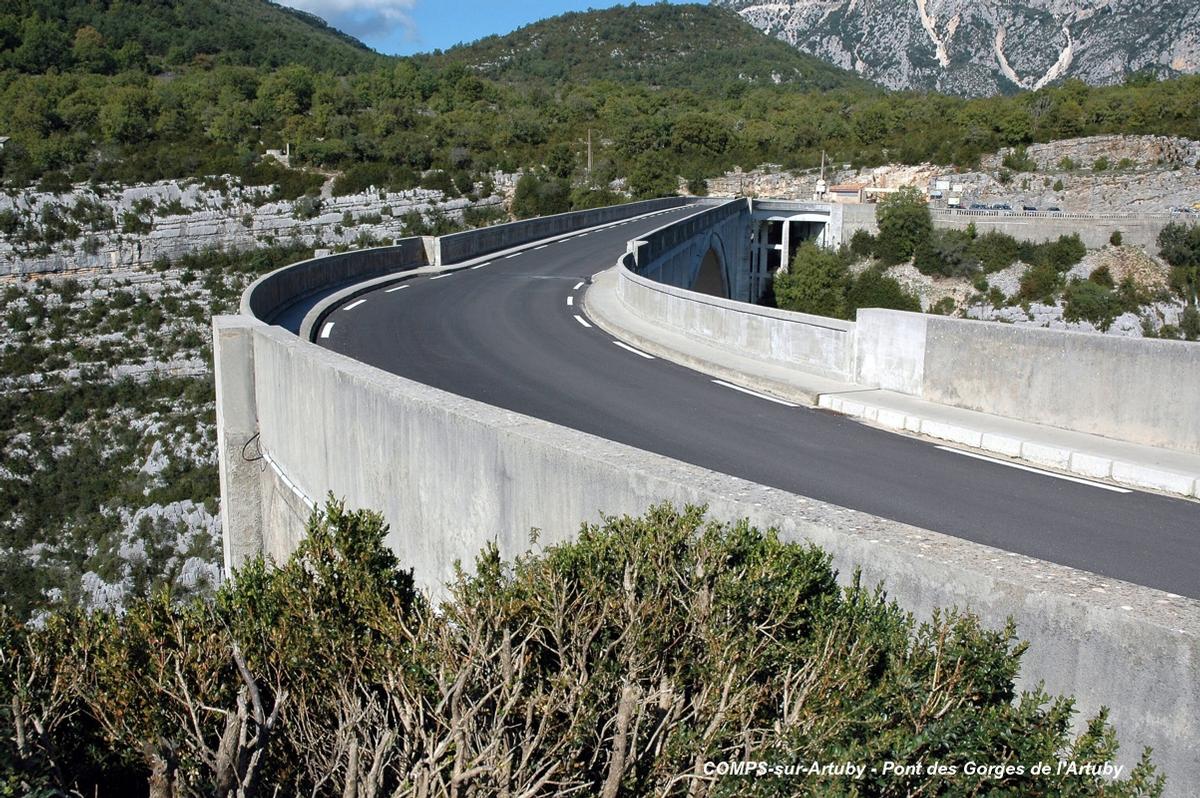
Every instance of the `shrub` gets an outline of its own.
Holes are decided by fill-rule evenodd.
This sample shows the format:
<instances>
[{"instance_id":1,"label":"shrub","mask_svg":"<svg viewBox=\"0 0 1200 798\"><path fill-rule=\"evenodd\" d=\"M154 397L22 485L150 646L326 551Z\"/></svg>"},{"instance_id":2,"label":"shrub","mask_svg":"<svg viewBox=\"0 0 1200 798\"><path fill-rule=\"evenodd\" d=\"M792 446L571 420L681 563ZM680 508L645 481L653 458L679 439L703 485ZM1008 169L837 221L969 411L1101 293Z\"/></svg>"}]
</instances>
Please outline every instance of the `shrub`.
<instances>
[{"instance_id":1,"label":"shrub","mask_svg":"<svg viewBox=\"0 0 1200 798\"><path fill-rule=\"evenodd\" d=\"M1181 319L1179 327L1182 334L1188 341L1195 341L1200 339L1200 312L1194 305L1190 305L1184 309Z\"/></svg>"},{"instance_id":2,"label":"shrub","mask_svg":"<svg viewBox=\"0 0 1200 798\"><path fill-rule=\"evenodd\" d=\"M1093 166L1093 171L1098 172L1107 171L1110 167L1110 160L1105 156L1101 156L1094 161Z\"/></svg>"},{"instance_id":3,"label":"shrub","mask_svg":"<svg viewBox=\"0 0 1200 798\"><path fill-rule=\"evenodd\" d=\"M921 312L920 301L916 296L906 290L893 278L886 276L881 268L875 267L866 270L851 282L847 295L847 316L853 318L859 308L882 308L915 312Z\"/></svg>"},{"instance_id":4,"label":"shrub","mask_svg":"<svg viewBox=\"0 0 1200 798\"><path fill-rule=\"evenodd\" d=\"M1023 648L1012 624L990 631L972 614L938 610L924 624L857 580L841 589L824 551L740 524L707 523L702 509L656 506L639 518L614 518L582 527L576 540L504 562L493 543L478 556L470 575L460 570L441 609L429 606L383 541L387 528L375 513L349 512L333 501L312 517L296 553L279 567L252 560L221 587L215 601L172 602L167 593L134 602L124 615L51 615L36 630L0 617L0 703L25 725L27 708L38 710L37 733L19 748L12 733L0 738L0 755L47 794L92 794L95 783L133 794L148 784L252 785L238 794L352 794L346 774L362 774L371 794L443 794L442 785L457 784L464 795L539 794L552 773L554 793L630 795L672 795L702 761L940 762L948 774L911 766L898 775L867 771L854 788L863 795L966 794L978 790L980 776L963 772L967 762L1048 763L1046 776L1014 771L987 779L995 794L1153 796L1163 788L1146 752L1125 781L1052 767L1061 759L1097 766L1114 758L1117 739L1102 710L1073 741L1069 735L1072 701L1015 688ZM769 777L728 783L728 794L777 795L794 790L794 779Z\"/></svg>"},{"instance_id":5,"label":"shrub","mask_svg":"<svg viewBox=\"0 0 1200 798\"><path fill-rule=\"evenodd\" d=\"M424 175L420 181L420 186L427 189L440 191L448 197L455 197L457 195L452 177L444 171L438 170L433 170Z\"/></svg>"},{"instance_id":6,"label":"shrub","mask_svg":"<svg viewBox=\"0 0 1200 798\"><path fill-rule=\"evenodd\" d=\"M1019 245L1015 238L1007 234L997 231L989 231L981 235L977 236L971 244L969 252L971 257L976 258L986 274L1005 269L1018 259Z\"/></svg>"},{"instance_id":7,"label":"shrub","mask_svg":"<svg viewBox=\"0 0 1200 798\"><path fill-rule=\"evenodd\" d=\"M1068 172L1074 171L1077 167L1074 161L1068 156L1064 156L1059 162L1058 166L1060 170Z\"/></svg>"},{"instance_id":8,"label":"shrub","mask_svg":"<svg viewBox=\"0 0 1200 798\"><path fill-rule=\"evenodd\" d=\"M938 275L949 277L971 278L980 270L980 262L973 253L974 244L968 232L953 230L938 230L932 232L929 238L919 243L914 254L914 264L918 270L925 274Z\"/></svg>"},{"instance_id":9,"label":"shrub","mask_svg":"<svg viewBox=\"0 0 1200 798\"><path fill-rule=\"evenodd\" d=\"M152 222L144 219L136 213L131 211L127 211L122 214L122 220L121 227L122 233L129 234L146 234L150 232L152 228Z\"/></svg>"},{"instance_id":10,"label":"shrub","mask_svg":"<svg viewBox=\"0 0 1200 798\"><path fill-rule=\"evenodd\" d=\"M1011 152L1005 155L1003 161L1003 166L1014 172L1034 172L1037 168L1037 164L1029 156L1026 147L1022 146L1018 146Z\"/></svg>"},{"instance_id":11,"label":"shrub","mask_svg":"<svg viewBox=\"0 0 1200 798\"><path fill-rule=\"evenodd\" d=\"M850 252L859 258L868 258L873 255L876 241L874 236L868 230L860 229L855 231L850 240L849 245Z\"/></svg>"},{"instance_id":12,"label":"shrub","mask_svg":"<svg viewBox=\"0 0 1200 798\"><path fill-rule=\"evenodd\" d=\"M1110 235L1109 243L1113 246L1121 246L1123 239L1122 233L1119 231L1115 231Z\"/></svg>"},{"instance_id":13,"label":"shrub","mask_svg":"<svg viewBox=\"0 0 1200 798\"><path fill-rule=\"evenodd\" d=\"M1052 303L1061 283L1061 274L1049 264L1038 264L1029 267L1021 278L1018 296L1027 301L1039 301L1047 303Z\"/></svg>"},{"instance_id":14,"label":"shrub","mask_svg":"<svg viewBox=\"0 0 1200 798\"><path fill-rule=\"evenodd\" d=\"M512 213L519 219L550 215L566 212L571 209L571 192L569 182L543 173L527 172L518 181L512 203Z\"/></svg>"},{"instance_id":15,"label":"shrub","mask_svg":"<svg viewBox=\"0 0 1200 798\"><path fill-rule=\"evenodd\" d=\"M1115 282L1107 265L1101 265L1092 271L1088 278L1089 281L1111 290L1115 287Z\"/></svg>"},{"instance_id":16,"label":"shrub","mask_svg":"<svg viewBox=\"0 0 1200 798\"><path fill-rule=\"evenodd\" d=\"M1172 266L1170 278L1171 287L1190 304L1196 304L1198 289L1200 289L1200 225L1186 225L1176 222L1171 222L1159 233L1158 242L1161 256Z\"/></svg>"},{"instance_id":17,"label":"shrub","mask_svg":"<svg viewBox=\"0 0 1200 798\"><path fill-rule=\"evenodd\" d=\"M1096 283L1090 281L1075 281L1068 285L1064 293L1065 302L1064 317L1067 321L1087 320L1101 330L1107 330L1115 318L1123 309L1121 299L1112 291Z\"/></svg>"},{"instance_id":18,"label":"shrub","mask_svg":"<svg viewBox=\"0 0 1200 798\"><path fill-rule=\"evenodd\" d=\"M1053 191L1058 192L1062 192L1064 189L1064 185L1061 179L1056 179L1052 187Z\"/></svg>"},{"instance_id":19,"label":"shrub","mask_svg":"<svg viewBox=\"0 0 1200 798\"><path fill-rule=\"evenodd\" d=\"M1067 271L1085 257L1087 251L1078 234L1073 234L1061 236L1054 241L1039 246L1042 260L1060 271Z\"/></svg>"},{"instance_id":20,"label":"shrub","mask_svg":"<svg viewBox=\"0 0 1200 798\"><path fill-rule=\"evenodd\" d=\"M930 308L930 312L937 315L949 316L955 312L957 306L953 297L946 296L942 298Z\"/></svg>"}]
</instances>

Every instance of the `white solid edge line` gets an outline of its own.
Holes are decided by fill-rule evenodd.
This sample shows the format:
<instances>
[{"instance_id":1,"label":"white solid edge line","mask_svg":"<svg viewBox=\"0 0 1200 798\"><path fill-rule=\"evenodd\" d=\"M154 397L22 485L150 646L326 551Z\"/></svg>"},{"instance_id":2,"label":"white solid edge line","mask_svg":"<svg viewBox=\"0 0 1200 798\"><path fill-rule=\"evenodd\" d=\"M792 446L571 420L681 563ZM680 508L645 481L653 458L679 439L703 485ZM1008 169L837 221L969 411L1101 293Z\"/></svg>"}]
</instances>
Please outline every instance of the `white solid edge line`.
<instances>
[{"instance_id":1,"label":"white solid edge line","mask_svg":"<svg viewBox=\"0 0 1200 798\"><path fill-rule=\"evenodd\" d=\"M411 286L407 284L402 285L387 289L385 289L384 293L390 293L405 289Z\"/></svg>"},{"instance_id":2,"label":"white solid edge line","mask_svg":"<svg viewBox=\"0 0 1200 798\"><path fill-rule=\"evenodd\" d=\"M450 276L453 272L444 272L430 277L430 280L434 280L439 279Z\"/></svg>"},{"instance_id":3,"label":"white solid edge line","mask_svg":"<svg viewBox=\"0 0 1200 798\"><path fill-rule=\"evenodd\" d=\"M364 299L360 299L344 306L343 310L351 310L365 303L367 301Z\"/></svg>"},{"instance_id":4,"label":"white solid edge line","mask_svg":"<svg viewBox=\"0 0 1200 798\"><path fill-rule=\"evenodd\" d=\"M1132 490L1032 467L955 448L938 445L937 449L988 462L1045 476L1072 482L1114 492L1125 494L1131 493Z\"/></svg>"},{"instance_id":5,"label":"white solid edge line","mask_svg":"<svg viewBox=\"0 0 1200 798\"><path fill-rule=\"evenodd\" d=\"M655 359L654 356L645 353L618 340L614 340L613 343L622 348L634 354L646 359Z\"/></svg>"},{"instance_id":6,"label":"white solid edge line","mask_svg":"<svg viewBox=\"0 0 1200 798\"><path fill-rule=\"evenodd\" d=\"M335 323L333 322L327 322L323 327L320 337L323 338L328 338L330 335Z\"/></svg>"},{"instance_id":7,"label":"white solid edge line","mask_svg":"<svg viewBox=\"0 0 1200 798\"><path fill-rule=\"evenodd\" d=\"M799 405L761 393L721 380L713 379L712 382L718 385L732 389L754 397L789 407L798 407Z\"/></svg>"},{"instance_id":8,"label":"white solid edge line","mask_svg":"<svg viewBox=\"0 0 1200 798\"><path fill-rule=\"evenodd\" d=\"M568 296L566 300L566 304L569 306L573 306L573 301L574 297L572 296Z\"/></svg>"},{"instance_id":9,"label":"white solid edge line","mask_svg":"<svg viewBox=\"0 0 1200 798\"><path fill-rule=\"evenodd\" d=\"M574 286L572 290L577 290L583 286L585 282L581 281Z\"/></svg>"},{"instance_id":10,"label":"white solid edge line","mask_svg":"<svg viewBox=\"0 0 1200 798\"><path fill-rule=\"evenodd\" d=\"M574 315L574 319L579 323L586 328L590 328L593 326L579 315Z\"/></svg>"}]
</instances>

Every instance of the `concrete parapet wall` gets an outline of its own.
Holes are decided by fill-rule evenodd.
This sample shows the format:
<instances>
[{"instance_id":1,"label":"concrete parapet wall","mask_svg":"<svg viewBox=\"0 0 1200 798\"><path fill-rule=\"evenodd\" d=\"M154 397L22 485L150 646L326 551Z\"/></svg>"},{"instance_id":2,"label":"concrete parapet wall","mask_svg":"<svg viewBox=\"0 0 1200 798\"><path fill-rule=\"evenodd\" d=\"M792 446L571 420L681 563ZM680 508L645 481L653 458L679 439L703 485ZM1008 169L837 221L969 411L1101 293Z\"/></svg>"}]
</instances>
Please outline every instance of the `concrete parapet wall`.
<instances>
[{"instance_id":1,"label":"concrete parapet wall","mask_svg":"<svg viewBox=\"0 0 1200 798\"><path fill-rule=\"evenodd\" d=\"M1172 781L1168 795L1185 796L1200 774L1200 604L985 547L782 492L442 392L356 362L248 318L217 320L218 334L251 343L252 355L239 351L243 367L233 377L253 376L252 397L260 435L256 442L267 463L237 476L257 482L259 507L262 541L232 541L235 552L259 547L281 558L299 541L305 496L318 499L331 492L353 506L380 509L391 526L387 541L422 586L439 593L458 559L467 562L490 540L507 558L531 548L530 528L540 529L540 546L569 540L583 520L597 521L600 513L640 513L655 502L707 503L714 518L730 520L746 517L761 527L777 527L784 540L810 541L828 551L843 583L860 567L866 584L885 583L890 598L924 618L936 607L969 607L995 628L1011 615L1031 647L1023 657L1022 682L1030 687L1042 679L1051 693L1073 693L1084 716L1108 705L1124 746L1120 761L1131 763L1146 744ZM228 448L239 450L250 430L230 428ZM235 394L218 387L224 402Z\"/></svg>"},{"instance_id":2,"label":"concrete parapet wall","mask_svg":"<svg viewBox=\"0 0 1200 798\"><path fill-rule=\"evenodd\" d=\"M851 379L854 362L854 323L751 305L742 302L714 297L660 283L634 273L630 269L632 257L628 255L618 264L617 285L618 296L629 309L645 320L681 332L690 337L723 347L739 354L787 366L797 367L839 379Z\"/></svg>"},{"instance_id":3,"label":"concrete parapet wall","mask_svg":"<svg viewBox=\"0 0 1200 798\"><path fill-rule=\"evenodd\" d=\"M934 402L1155 447L1200 454L1200 347L1186 342L1128 338L1025 327L877 309L858 311L855 381L868 386L894 390Z\"/></svg>"},{"instance_id":4,"label":"concrete parapet wall","mask_svg":"<svg viewBox=\"0 0 1200 798\"><path fill-rule=\"evenodd\" d=\"M487 227L443 236L437 239L434 262L439 265L456 263L538 240L652 212L682 206L695 201L685 197L671 197L560 214Z\"/></svg>"},{"instance_id":5,"label":"concrete parapet wall","mask_svg":"<svg viewBox=\"0 0 1200 798\"><path fill-rule=\"evenodd\" d=\"M240 312L269 322L281 312L303 298L332 287L385 274L391 272L417 268L427 263L427 241L420 236L401 240L397 245L328 255L289 265L259 278L243 293Z\"/></svg>"},{"instance_id":6,"label":"concrete parapet wall","mask_svg":"<svg viewBox=\"0 0 1200 798\"><path fill-rule=\"evenodd\" d=\"M1186 342L1098 335L936 317L928 317L922 397L936 402L1157 447L1200 453L1200 346Z\"/></svg>"}]
</instances>

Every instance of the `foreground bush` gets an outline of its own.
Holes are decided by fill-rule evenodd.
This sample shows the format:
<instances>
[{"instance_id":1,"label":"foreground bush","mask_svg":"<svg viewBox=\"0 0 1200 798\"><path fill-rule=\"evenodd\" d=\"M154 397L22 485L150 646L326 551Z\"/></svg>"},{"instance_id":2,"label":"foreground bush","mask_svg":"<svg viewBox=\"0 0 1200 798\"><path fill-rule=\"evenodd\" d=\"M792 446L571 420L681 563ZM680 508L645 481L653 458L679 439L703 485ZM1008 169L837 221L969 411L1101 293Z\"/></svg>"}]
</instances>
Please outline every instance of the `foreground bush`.
<instances>
[{"instance_id":1,"label":"foreground bush","mask_svg":"<svg viewBox=\"0 0 1200 798\"><path fill-rule=\"evenodd\" d=\"M330 505L312 519L301 549L279 569L258 561L244 569L209 603L175 604L166 595L138 603L125 616L53 617L39 630L6 623L0 641L4 744L0 794L150 794L156 796L375 795L692 795L1155 795L1162 788L1146 756L1126 780L1110 783L1088 775L964 776L966 762L1030 766L1065 759L1103 764L1117 748L1101 714L1076 741L1067 736L1071 702L1037 692L1015 695L1013 684L1022 650L1011 629L986 631L972 616L949 611L920 626L877 591L836 585L827 555L810 546L786 543L748 526L705 523L701 510L655 507L645 517L613 519L582 529L578 541L504 563L493 547L479 555L473 575L459 575L438 610L422 599L382 542L386 530L377 516ZM778 763L851 762L869 766L863 777L746 778L713 776L710 763L749 761ZM869 772L884 762L958 765L958 775L887 776Z\"/></svg>"}]
</instances>

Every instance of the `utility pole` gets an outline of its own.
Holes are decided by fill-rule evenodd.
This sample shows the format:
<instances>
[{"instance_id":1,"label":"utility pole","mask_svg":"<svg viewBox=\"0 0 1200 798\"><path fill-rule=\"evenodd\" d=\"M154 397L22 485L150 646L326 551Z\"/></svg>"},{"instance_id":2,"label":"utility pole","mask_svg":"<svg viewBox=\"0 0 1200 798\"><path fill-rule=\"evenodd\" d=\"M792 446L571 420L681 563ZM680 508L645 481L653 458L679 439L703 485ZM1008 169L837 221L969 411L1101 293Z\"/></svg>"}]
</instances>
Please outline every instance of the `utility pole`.
<instances>
[{"instance_id":1,"label":"utility pole","mask_svg":"<svg viewBox=\"0 0 1200 798\"><path fill-rule=\"evenodd\" d=\"M592 172L593 165L592 150L592 129L588 128L587 145L587 175L590 179Z\"/></svg>"}]
</instances>

